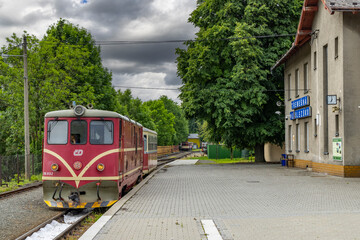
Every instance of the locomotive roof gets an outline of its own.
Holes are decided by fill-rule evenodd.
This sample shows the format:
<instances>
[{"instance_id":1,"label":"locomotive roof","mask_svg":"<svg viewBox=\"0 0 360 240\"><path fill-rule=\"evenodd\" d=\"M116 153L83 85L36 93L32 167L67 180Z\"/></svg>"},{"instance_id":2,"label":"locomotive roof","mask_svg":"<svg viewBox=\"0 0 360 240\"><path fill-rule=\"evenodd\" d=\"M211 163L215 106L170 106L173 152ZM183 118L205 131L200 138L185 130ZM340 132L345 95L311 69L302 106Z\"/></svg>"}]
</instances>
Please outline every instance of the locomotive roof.
<instances>
[{"instance_id":1,"label":"locomotive roof","mask_svg":"<svg viewBox=\"0 0 360 240\"><path fill-rule=\"evenodd\" d=\"M143 132L149 132L157 135L157 132L144 127L143 128Z\"/></svg>"},{"instance_id":2,"label":"locomotive roof","mask_svg":"<svg viewBox=\"0 0 360 240\"><path fill-rule=\"evenodd\" d=\"M93 109L85 109L85 113L80 117L94 117L113 118L121 118L127 121L131 122L140 126L142 126L141 124L122 115L118 113L110 111ZM52 111L45 114L45 118L68 117L72 117L76 118L77 117L75 114L74 109L66 109L68 110L64 110Z\"/></svg>"}]
</instances>

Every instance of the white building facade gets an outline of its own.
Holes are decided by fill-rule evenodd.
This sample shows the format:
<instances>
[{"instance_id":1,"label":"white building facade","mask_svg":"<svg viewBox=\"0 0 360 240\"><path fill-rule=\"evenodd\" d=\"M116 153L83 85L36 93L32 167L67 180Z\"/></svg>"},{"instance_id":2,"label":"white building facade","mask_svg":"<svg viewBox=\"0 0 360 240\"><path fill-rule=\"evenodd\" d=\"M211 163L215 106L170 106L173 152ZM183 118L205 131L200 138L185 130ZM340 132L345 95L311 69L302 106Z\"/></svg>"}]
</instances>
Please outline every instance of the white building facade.
<instances>
[{"instance_id":1,"label":"white building facade","mask_svg":"<svg viewBox=\"0 0 360 240\"><path fill-rule=\"evenodd\" d=\"M308 167L315 171L346 177L360 177L360 28L360 5L348 0L305 0L299 24L297 35L292 47L276 64L273 68L285 63L284 77L285 85L285 112L286 116L285 125L285 141L286 153L294 158L295 167L304 168Z\"/></svg>"}]
</instances>

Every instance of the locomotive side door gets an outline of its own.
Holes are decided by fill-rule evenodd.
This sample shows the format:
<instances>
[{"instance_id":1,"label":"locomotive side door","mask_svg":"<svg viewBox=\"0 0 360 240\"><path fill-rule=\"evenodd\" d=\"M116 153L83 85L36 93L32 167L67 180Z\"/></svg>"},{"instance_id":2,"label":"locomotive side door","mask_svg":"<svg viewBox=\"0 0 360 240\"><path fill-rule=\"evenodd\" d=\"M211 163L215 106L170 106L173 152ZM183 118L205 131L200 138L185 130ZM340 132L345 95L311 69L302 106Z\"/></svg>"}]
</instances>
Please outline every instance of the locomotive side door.
<instances>
[{"instance_id":1,"label":"locomotive side door","mask_svg":"<svg viewBox=\"0 0 360 240\"><path fill-rule=\"evenodd\" d=\"M123 127L123 119L120 118L119 121L119 147L120 151L119 156L119 176L121 176L119 180L121 182L123 182L124 178L124 172L125 174L124 167L124 143L125 145L124 141L123 132L124 134Z\"/></svg>"}]
</instances>

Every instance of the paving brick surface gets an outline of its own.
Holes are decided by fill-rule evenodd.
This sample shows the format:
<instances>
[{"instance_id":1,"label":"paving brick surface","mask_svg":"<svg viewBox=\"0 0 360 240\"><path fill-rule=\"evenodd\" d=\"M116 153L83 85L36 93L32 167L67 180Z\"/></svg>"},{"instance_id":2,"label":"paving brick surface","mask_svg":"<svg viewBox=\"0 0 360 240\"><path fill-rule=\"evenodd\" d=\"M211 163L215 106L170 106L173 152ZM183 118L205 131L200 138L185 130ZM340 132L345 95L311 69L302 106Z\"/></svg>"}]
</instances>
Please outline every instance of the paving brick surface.
<instances>
[{"instance_id":1,"label":"paving brick surface","mask_svg":"<svg viewBox=\"0 0 360 240\"><path fill-rule=\"evenodd\" d=\"M161 170L130 199L109 221L97 235L95 239L207 239L201 224L202 219L212 219L216 225L223 239L360 239L360 179L347 179L317 174L298 169L285 168L278 165L246 164L232 164L228 165L177 165L167 166Z\"/></svg>"}]
</instances>

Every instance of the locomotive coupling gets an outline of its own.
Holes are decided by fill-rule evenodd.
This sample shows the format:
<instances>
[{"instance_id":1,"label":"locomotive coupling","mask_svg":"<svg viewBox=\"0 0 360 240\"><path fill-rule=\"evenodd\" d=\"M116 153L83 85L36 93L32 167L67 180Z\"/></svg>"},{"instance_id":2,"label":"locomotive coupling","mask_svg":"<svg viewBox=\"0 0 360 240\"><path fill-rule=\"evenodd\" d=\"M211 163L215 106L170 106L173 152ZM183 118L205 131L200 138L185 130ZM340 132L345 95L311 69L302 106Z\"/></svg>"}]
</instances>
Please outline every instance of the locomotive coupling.
<instances>
[{"instance_id":1,"label":"locomotive coupling","mask_svg":"<svg viewBox=\"0 0 360 240\"><path fill-rule=\"evenodd\" d=\"M69 200L70 200L74 203L75 207L80 204L80 202L79 193L77 192L71 192L71 194L72 195L68 196Z\"/></svg>"}]
</instances>

